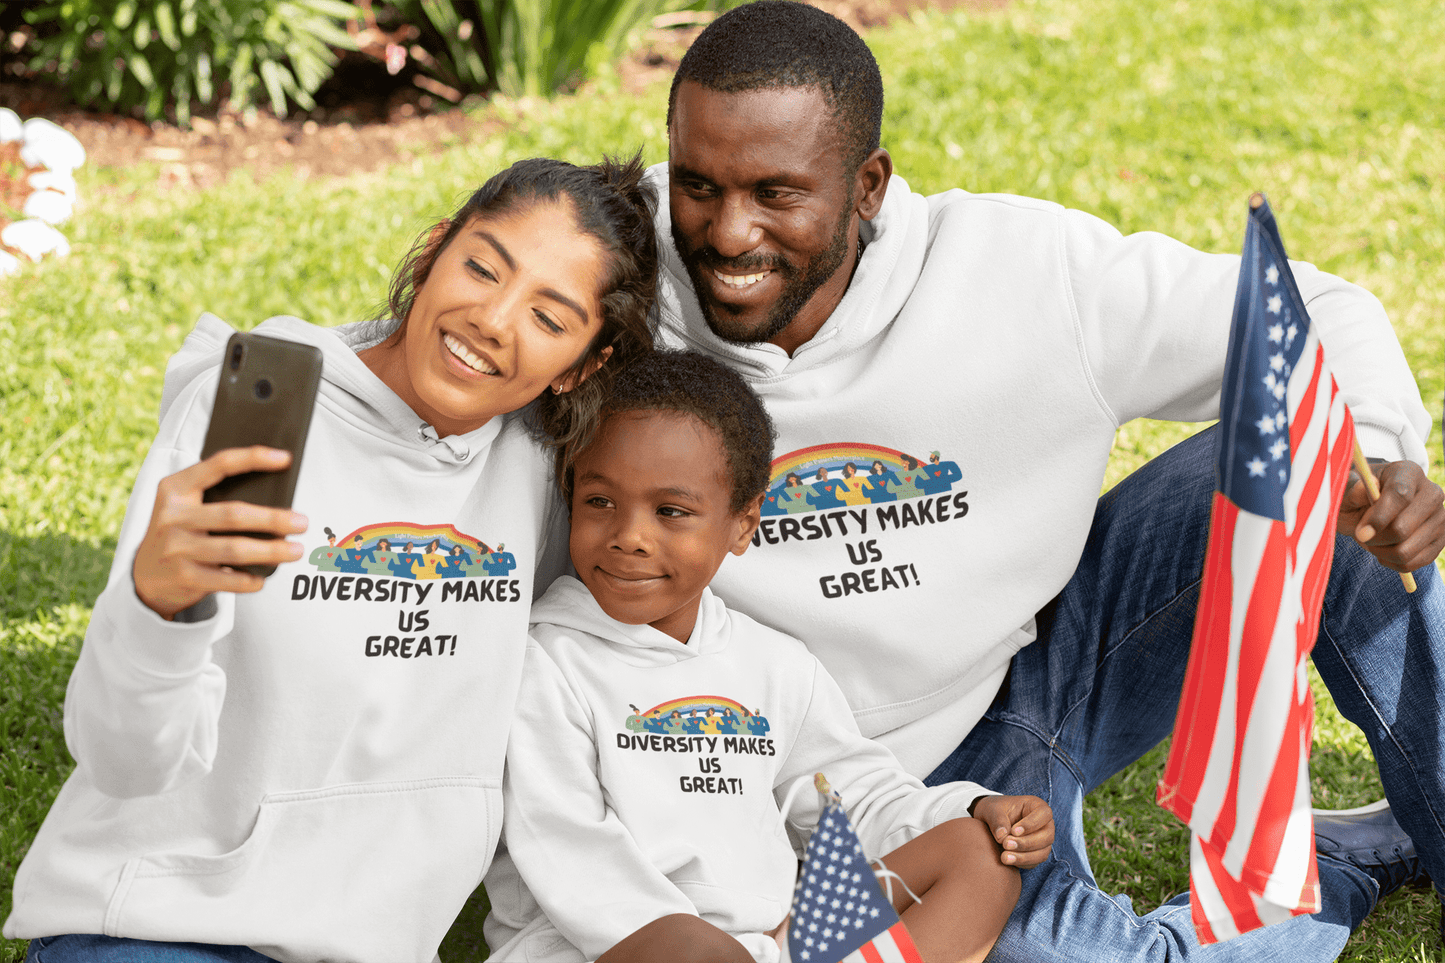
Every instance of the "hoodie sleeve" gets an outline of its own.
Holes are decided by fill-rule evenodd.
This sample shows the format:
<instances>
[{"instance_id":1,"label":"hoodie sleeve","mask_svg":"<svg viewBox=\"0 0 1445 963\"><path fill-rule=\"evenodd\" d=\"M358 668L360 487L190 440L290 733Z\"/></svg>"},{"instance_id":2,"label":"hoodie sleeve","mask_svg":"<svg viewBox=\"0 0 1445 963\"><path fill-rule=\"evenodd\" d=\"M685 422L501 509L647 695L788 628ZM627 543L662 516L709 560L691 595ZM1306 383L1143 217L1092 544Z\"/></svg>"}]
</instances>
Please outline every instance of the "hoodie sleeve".
<instances>
[{"instance_id":1,"label":"hoodie sleeve","mask_svg":"<svg viewBox=\"0 0 1445 963\"><path fill-rule=\"evenodd\" d=\"M76 666L69 682L64 709L64 731L70 753L100 791L120 799L159 794L210 771L216 749L218 723L225 691L225 673L211 661L211 646L231 630L235 600L230 594L217 595L215 612L200 622L166 622L136 596L132 572L134 556L148 526L160 480L197 462L215 386L214 377L201 377L176 395L158 436L141 467L125 514L107 586L96 602Z\"/></svg>"},{"instance_id":2,"label":"hoodie sleeve","mask_svg":"<svg viewBox=\"0 0 1445 963\"><path fill-rule=\"evenodd\" d=\"M1106 222L1076 210L1061 213L1064 265L1088 372L1116 425L1138 417L1201 422L1218 418L1220 388L1238 278L1239 256L1203 253L1160 233L1144 232L1124 236ZM1316 323L1334 375L1354 417L1360 442L1367 455L1428 464L1424 440L1432 426L1412 373L1381 303L1367 291L1304 262L1289 262L1312 322Z\"/></svg>"},{"instance_id":3,"label":"hoodie sleeve","mask_svg":"<svg viewBox=\"0 0 1445 963\"><path fill-rule=\"evenodd\" d=\"M552 659L533 641L528 647L520 693L508 748L504 793L505 829L508 851L528 889L556 929L592 960L643 926L663 916L680 913L698 915L695 906L645 855L608 805L600 784L591 718Z\"/></svg>"},{"instance_id":4,"label":"hoodie sleeve","mask_svg":"<svg viewBox=\"0 0 1445 963\"><path fill-rule=\"evenodd\" d=\"M839 794L868 857L883 856L946 820L970 816L969 808L977 798L993 793L977 784L961 781L931 788L902 770L890 750L861 734L841 690L818 660L808 655L813 667L812 696L797 737L779 772L775 792L780 798L800 779L810 779L820 771ZM809 787L800 793L787 822L803 840L813 831L820 813L819 796Z\"/></svg>"}]
</instances>

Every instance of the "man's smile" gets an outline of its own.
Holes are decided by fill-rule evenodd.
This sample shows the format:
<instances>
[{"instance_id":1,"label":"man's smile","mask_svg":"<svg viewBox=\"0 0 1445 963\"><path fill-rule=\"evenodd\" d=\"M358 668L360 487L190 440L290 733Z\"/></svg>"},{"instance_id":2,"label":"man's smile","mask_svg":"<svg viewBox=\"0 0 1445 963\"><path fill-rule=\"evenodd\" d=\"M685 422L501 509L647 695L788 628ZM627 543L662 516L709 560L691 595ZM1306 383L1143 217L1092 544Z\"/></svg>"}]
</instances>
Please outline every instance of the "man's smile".
<instances>
[{"instance_id":1,"label":"man's smile","mask_svg":"<svg viewBox=\"0 0 1445 963\"><path fill-rule=\"evenodd\" d=\"M741 289L746 289L767 277L773 271L767 270L758 273L742 274L730 274L714 269L712 272L715 277L730 288Z\"/></svg>"}]
</instances>

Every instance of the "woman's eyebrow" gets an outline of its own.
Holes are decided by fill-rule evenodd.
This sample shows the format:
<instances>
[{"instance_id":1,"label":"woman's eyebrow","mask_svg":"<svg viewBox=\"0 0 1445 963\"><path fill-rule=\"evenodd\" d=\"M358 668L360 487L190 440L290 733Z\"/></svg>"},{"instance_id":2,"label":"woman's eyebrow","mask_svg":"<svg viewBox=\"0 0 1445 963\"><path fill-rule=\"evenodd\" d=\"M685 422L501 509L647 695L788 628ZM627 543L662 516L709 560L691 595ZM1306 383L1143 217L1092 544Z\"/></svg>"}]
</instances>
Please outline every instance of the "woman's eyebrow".
<instances>
[{"instance_id":1,"label":"woman's eyebrow","mask_svg":"<svg viewBox=\"0 0 1445 963\"><path fill-rule=\"evenodd\" d=\"M575 301L552 288L543 288L539 293L575 311L585 326L590 321L587 311Z\"/></svg>"},{"instance_id":2,"label":"woman's eyebrow","mask_svg":"<svg viewBox=\"0 0 1445 963\"><path fill-rule=\"evenodd\" d=\"M576 313L585 325L591 321L587 312L581 305L571 298L549 287L541 289L539 293L567 307ZM473 230L474 235L482 239L492 246L506 264L509 270L514 271L518 268L515 259L506 248L495 236L480 228Z\"/></svg>"},{"instance_id":3,"label":"woman's eyebrow","mask_svg":"<svg viewBox=\"0 0 1445 963\"><path fill-rule=\"evenodd\" d=\"M516 271L516 261L510 253L493 234L478 228L473 233L487 242L493 247L506 264L509 270Z\"/></svg>"}]
</instances>

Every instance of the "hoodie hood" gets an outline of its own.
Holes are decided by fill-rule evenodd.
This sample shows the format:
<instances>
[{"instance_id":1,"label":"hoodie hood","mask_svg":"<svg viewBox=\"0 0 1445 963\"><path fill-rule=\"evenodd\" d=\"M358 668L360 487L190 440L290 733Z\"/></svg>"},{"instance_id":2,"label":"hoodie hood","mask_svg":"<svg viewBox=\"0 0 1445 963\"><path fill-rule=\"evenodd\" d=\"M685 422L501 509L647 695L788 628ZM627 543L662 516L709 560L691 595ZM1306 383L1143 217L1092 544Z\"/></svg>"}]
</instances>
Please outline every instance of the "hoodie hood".
<instances>
[{"instance_id":1,"label":"hoodie hood","mask_svg":"<svg viewBox=\"0 0 1445 963\"><path fill-rule=\"evenodd\" d=\"M317 402L387 444L396 444L427 453L444 464L466 464L486 450L509 418L520 417L519 412L501 416L467 434L441 437L364 364L356 353L379 343L395 331L398 323L393 318L358 322L331 328L318 327L293 316L274 316L253 329L256 334L312 345L323 352L322 381ZM227 340L237 330L215 315L206 311L168 364L159 417L162 421L183 388L220 365Z\"/></svg>"},{"instance_id":2,"label":"hoodie hood","mask_svg":"<svg viewBox=\"0 0 1445 963\"><path fill-rule=\"evenodd\" d=\"M727 646L730 628L726 607L706 588L700 601L697 621L686 645L647 624L631 625L614 620L602 610L583 583L573 576L558 577L532 608L532 631L535 636L583 633L615 646L617 658L630 666L671 665L704 655L722 652Z\"/></svg>"},{"instance_id":3,"label":"hoodie hood","mask_svg":"<svg viewBox=\"0 0 1445 963\"><path fill-rule=\"evenodd\" d=\"M667 167L665 163L653 166L646 175L660 197L655 222L659 239L660 265L658 292L659 333L668 343L700 350L725 359L752 381L782 379L823 366L854 353L886 329L906 303L923 268L927 248L928 232L909 229L928 220L928 200L912 192L904 179L895 174L888 185L882 207L874 220L862 222L860 230L865 246L859 265L841 302L815 336L797 350L791 358L781 349L769 343L738 345L719 338L708 328L685 268L672 241Z\"/></svg>"}]
</instances>

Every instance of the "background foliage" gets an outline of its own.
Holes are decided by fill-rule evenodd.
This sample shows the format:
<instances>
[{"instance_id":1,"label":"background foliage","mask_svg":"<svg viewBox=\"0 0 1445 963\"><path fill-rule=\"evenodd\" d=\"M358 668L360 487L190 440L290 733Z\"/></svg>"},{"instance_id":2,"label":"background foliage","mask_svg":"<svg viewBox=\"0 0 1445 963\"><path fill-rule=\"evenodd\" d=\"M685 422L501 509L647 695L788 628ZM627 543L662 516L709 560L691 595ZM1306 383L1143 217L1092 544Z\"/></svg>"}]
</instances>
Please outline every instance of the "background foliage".
<instances>
[{"instance_id":1,"label":"background foliage","mask_svg":"<svg viewBox=\"0 0 1445 963\"><path fill-rule=\"evenodd\" d=\"M1445 71L1445 23L1430 0L1223 0L1203 5L1174 0L1018 0L1000 12L929 13L868 37L882 65L888 95L883 139L910 188L927 193L953 188L1033 194L1099 214L1125 231L1161 230L1205 250L1238 251L1249 191L1268 192L1290 254L1370 287L1390 313L1431 414L1438 419L1445 382L1445 289L1439 284L1445 252L1445 138L1435 86ZM481 111L505 126L496 137L410 158L387 171L332 180L235 178L221 189L164 191L149 168L79 170L81 196L90 202L68 229L75 253L0 282L0 737L0 917L9 912L11 878L70 766L59 729L64 683L107 568L131 482L152 435L164 363L203 308L247 329L270 314L291 313L328 325L367 316L382 300L389 271L415 236L493 170L522 156L553 155L580 162L641 146L650 162L665 158L665 83L629 97L604 66L596 83L552 103L508 101ZM1085 809L1090 856L1099 881L1148 909L1187 885L1187 834L1152 802L1162 747L1094 793ZM1415 963L1439 957L1437 904L1426 889L1390 896L1345 947L1344 960ZM1340 718L1316 679L1319 711L1312 771L1317 804L1348 807L1379 797L1371 756L1358 730ZM1135 421L1118 432L1106 487L1196 427ZM447 962L482 959L480 893L442 946ZM1443 482L1438 420L1430 435L1431 477ZM0 943L2 963L22 958L23 943Z\"/></svg>"},{"instance_id":2,"label":"background foliage","mask_svg":"<svg viewBox=\"0 0 1445 963\"><path fill-rule=\"evenodd\" d=\"M226 86L232 109L248 107L262 90L277 116L285 116L289 101L308 109L314 106L311 95L331 73L335 58L332 47L355 48L342 22L358 15L357 7L341 0L50 0L25 16L40 31L31 44L30 68L50 72L67 84L79 104L125 109L140 105L148 118L160 117L167 104L173 105L180 123L188 123L192 101L204 106L215 105Z\"/></svg>"},{"instance_id":3,"label":"background foliage","mask_svg":"<svg viewBox=\"0 0 1445 963\"><path fill-rule=\"evenodd\" d=\"M23 51L28 71L64 82L78 104L116 110L140 109L149 120L169 113L186 126L193 108L208 109L223 103L236 112L263 102L281 117L292 107L315 108L313 95L332 74L338 51L358 50L357 35L364 26L381 26L401 59L397 67L433 76L461 95L497 90L512 96L541 96L578 85L600 64L613 61L656 15L690 10L715 12L737 0L372 0L360 6L345 0L40 0L22 14L34 34ZM389 45L379 38L365 50L378 56Z\"/></svg>"},{"instance_id":4,"label":"background foliage","mask_svg":"<svg viewBox=\"0 0 1445 963\"><path fill-rule=\"evenodd\" d=\"M572 87L602 64L613 60L627 45L631 33L660 14L689 10L715 11L737 4L735 0L497 0L392 0L392 5L405 20L418 24L424 16L442 42L436 56L440 76L462 90L499 90L510 96L537 96Z\"/></svg>"}]
</instances>

